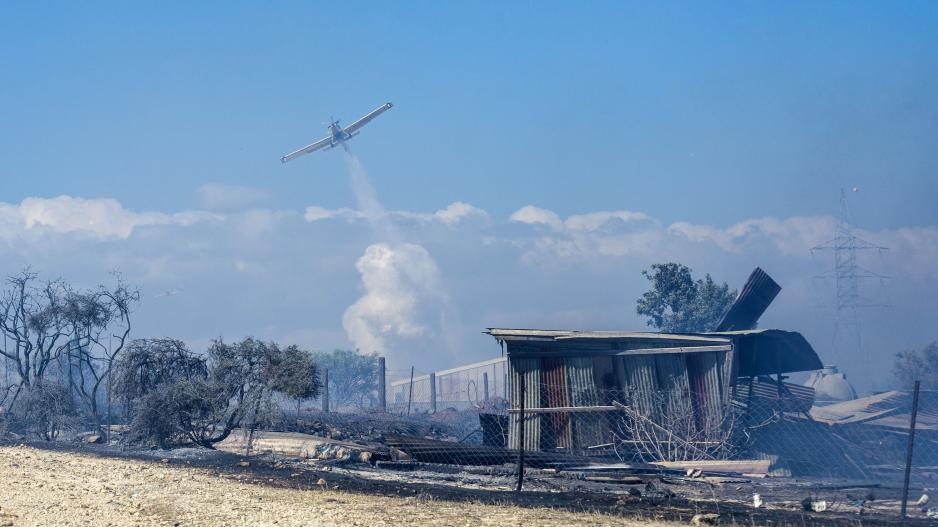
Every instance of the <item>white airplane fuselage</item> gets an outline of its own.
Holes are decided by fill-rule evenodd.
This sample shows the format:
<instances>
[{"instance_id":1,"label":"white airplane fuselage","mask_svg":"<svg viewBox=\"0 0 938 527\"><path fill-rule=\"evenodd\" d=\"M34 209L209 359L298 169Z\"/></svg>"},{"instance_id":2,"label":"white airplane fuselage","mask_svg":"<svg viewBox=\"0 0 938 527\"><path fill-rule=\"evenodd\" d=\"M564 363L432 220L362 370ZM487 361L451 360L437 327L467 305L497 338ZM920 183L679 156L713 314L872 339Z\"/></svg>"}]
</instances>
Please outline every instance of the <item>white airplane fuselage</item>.
<instances>
[{"instance_id":1,"label":"white airplane fuselage","mask_svg":"<svg viewBox=\"0 0 938 527\"><path fill-rule=\"evenodd\" d=\"M350 134L345 132L343 128L339 125L339 121L335 121L329 125L328 129L332 138L331 144L330 146L334 148L336 146L341 142L348 140L357 135L356 133Z\"/></svg>"}]
</instances>

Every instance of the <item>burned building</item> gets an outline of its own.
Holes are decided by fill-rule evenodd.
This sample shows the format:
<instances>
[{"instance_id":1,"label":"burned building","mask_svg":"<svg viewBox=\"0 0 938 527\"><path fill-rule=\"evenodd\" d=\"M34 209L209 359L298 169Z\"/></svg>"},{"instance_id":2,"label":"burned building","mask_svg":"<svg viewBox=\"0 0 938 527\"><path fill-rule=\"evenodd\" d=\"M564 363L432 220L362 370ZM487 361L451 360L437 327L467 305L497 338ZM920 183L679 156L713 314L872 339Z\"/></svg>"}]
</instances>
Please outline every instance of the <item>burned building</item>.
<instances>
[{"instance_id":1,"label":"burned building","mask_svg":"<svg viewBox=\"0 0 938 527\"><path fill-rule=\"evenodd\" d=\"M619 411L620 404L657 423L666 422L666 413L678 411L682 417L692 418L699 429L725 422L733 403L754 384L761 387L767 383L758 381L795 372L815 370L821 367L820 359L805 339L796 332L765 329L702 334L682 334L501 329L492 328L487 332L505 344L509 367L509 395L512 407L521 407L521 377L525 386L524 405L532 418L526 420L525 449L537 450L563 448L581 452L612 443L609 426L592 414ZM517 446L517 432L509 433L509 442Z\"/></svg>"},{"instance_id":2,"label":"burned building","mask_svg":"<svg viewBox=\"0 0 938 527\"><path fill-rule=\"evenodd\" d=\"M638 332L542 330L490 328L487 332L503 345L508 359L510 407L526 409L523 431L518 425L518 410L509 417L508 447L517 448L523 443L525 450L562 451L580 455L622 455L624 450L642 460L680 458L712 459L730 457L745 427L761 417L756 410L808 412L813 402L813 390L783 382L786 374L822 369L822 363L811 345L797 332L772 329L754 329L757 321L781 288L763 270L756 268L716 332L693 334ZM741 417L744 426L735 425Z\"/></svg>"}]
</instances>

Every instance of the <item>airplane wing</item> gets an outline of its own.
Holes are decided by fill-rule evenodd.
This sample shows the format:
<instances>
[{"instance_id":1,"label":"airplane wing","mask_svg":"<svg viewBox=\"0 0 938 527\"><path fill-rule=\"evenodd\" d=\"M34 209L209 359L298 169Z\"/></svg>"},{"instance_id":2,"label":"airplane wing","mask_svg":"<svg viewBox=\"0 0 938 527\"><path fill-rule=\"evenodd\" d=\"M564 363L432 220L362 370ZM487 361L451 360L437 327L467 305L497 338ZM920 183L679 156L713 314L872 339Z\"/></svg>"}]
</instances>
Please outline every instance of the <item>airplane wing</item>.
<instances>
[{"instance_id":1,"label":"airplane wing","mask_svg":"<svg viewBox=\"0 0 938 527\"><path fill-rule=\"evenodd\" d=\"M286 154L281 158L281 162L285 163L303 155L322 149L330 145L332 140L332 136L328 136L309 145L303 147L293 152Z\"/></svg>"},{"instance_id":2,"label":"airplane wing","mask_svg":"<svg viewBox=\"0 0 938 527\"><path fill-rule=\"evenodd\" d=\"M372 111L349 125L342 130L347 133L352 134L373 119L393 106L393 103L388 102Z\"/></svg>"}]
</instances>

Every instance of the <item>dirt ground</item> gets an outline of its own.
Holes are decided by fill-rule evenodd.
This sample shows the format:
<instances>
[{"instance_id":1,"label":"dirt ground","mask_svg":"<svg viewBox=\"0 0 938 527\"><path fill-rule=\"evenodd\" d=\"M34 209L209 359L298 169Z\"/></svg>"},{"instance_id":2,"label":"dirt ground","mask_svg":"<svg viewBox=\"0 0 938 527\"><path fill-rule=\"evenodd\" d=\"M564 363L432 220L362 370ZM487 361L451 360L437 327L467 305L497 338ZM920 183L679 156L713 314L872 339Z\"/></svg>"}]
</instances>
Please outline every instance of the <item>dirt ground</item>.
<instances>
[{"instance_id":1,"label":"dirt ground","mask_svg":"<svg viewBox=\"0 0 938 527\"><path fill-rule=\"evenodd\" d=\"M101 526L175 526L277 525L282 526L447 526L522 525L531 526L606 525L637 526L678 525L595 514L505 505L442 501L422 496L394 497L349 493L330 487L330 483L305 489L274 486L242 474L222 475L210 470L189 466L177 459L148 461L106 458L84 453L37 449L27 446L2 446L0 450L0 527L96 525Z\"/></svg>"}]
</instances>

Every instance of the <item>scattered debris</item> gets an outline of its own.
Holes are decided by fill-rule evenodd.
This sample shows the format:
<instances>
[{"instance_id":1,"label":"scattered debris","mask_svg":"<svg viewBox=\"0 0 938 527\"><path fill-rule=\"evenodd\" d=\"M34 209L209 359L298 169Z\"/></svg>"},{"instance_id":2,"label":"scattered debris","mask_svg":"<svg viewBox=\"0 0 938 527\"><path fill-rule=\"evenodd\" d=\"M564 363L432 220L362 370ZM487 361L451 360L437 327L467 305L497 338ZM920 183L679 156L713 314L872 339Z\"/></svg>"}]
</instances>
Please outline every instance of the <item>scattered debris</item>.
<instances>
[{"instance_id":1,"label":"scattered debris","mask_svg":"<svg viewBox=\"0 0 938 527\"><path fill-rule=\"evenodd\" d=\"M719 524L720 516L719 514L708 513L710 514L695 514L691 520L691 524L696 526L703 525L715 525Z\"/></svg>"},{"instance_id":2,"label":"scattered debris","mask_svg":"<svg viewBox=\"0 0 938 527\"><path fill-rule=\"evenodd\" d=\"M754 493L752 497L753 506L756 508L761 508L763 505L763 501L759 493Z\"/></svg>"},{"instance_id":3,"label":"scattered debris","mask_svg":"<svg viewBox=\"0 0 938 527\"><path fill-rule=\"evenodd\" d=\"M916 505L920 507L924 507L929 501L928 489L924 489L923 493L919 499L917 500Z\"/></svg>"}]
</instances>

